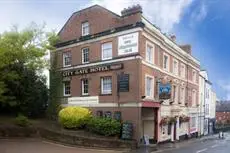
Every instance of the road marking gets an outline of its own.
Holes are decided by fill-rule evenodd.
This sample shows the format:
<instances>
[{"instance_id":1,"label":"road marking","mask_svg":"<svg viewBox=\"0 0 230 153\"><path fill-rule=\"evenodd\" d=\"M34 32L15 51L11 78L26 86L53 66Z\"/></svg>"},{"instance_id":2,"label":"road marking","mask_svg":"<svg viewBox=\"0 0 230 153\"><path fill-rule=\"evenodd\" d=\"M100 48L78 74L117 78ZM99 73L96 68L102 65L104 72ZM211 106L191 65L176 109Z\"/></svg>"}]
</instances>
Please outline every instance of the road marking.
<instances>
[{"instance_id":1,"label":"road marking","mask_svg":"<svg viewBox=\"0 0 230 153\"><path fill-rule=\"evenodd\" d=\"M220 146L216 144L216 145L211 146L211 148L214 148Z\"/></svg>"},{"instance_id":2,"label":"road marking","mask_svg":"<svg viewBox=\"0 0 230 153\"><path fill-rule=\"evenodd\" d=\"M206 151L208 149L206 148L201 150L199 150L195 153L200 153Z\"/></svg>"}]
</instances>

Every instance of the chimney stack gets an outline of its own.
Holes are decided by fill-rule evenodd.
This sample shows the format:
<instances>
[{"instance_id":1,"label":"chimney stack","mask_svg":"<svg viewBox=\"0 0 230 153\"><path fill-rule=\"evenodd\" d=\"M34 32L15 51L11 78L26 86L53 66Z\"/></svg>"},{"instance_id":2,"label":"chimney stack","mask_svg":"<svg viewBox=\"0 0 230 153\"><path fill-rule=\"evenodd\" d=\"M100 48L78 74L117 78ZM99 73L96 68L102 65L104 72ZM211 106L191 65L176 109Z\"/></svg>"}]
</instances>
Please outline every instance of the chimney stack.
<instances>
[{"instance_id":1,"label":"chimney stack","mask_svg":"<svg viewBox=\"0 0 230 153\"><path fill-rule=\"evenodd\" d=\"M175 35L171 35L170 37L173 42L176 42L176 36Z\"/></svg>"},{"instance_id":2,"label":"chimney stack","mask_svg":"<svg viewBox=\"0 0 230 153\"><path fill-rule=\"evenodd\" d=\"M121 15L123 16L127 16L138 13L142 13L142 8L138 3L137 5L133 5L132 7L125 8L121 11Z\"/></svg>"},{"instance_id":3,"label":"chimney stack","mask_svg":"<svg viewBox=\"0 0 230 153\"><path fill-rule=\"evenodd\" d=\"M192 52L191 48L191 45L190 44L186 44L184 45L180 45L180 48L184 50L186 52L191 55L191 50Z\"/></svg>"}]
</instances>

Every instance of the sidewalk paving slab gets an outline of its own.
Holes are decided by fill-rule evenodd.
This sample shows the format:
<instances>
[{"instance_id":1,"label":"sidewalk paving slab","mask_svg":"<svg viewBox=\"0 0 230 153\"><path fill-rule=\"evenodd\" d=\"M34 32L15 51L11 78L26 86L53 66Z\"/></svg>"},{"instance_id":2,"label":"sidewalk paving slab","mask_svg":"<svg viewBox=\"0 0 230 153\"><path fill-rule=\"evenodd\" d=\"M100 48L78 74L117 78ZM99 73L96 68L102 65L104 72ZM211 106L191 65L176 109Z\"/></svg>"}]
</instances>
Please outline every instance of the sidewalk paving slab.
<instances>
[{"instance_id":1,"label":"sidewalk paving slab","mask_svg":"<svg viewBox=\"0 0 230 153\"><path fill-rule=\"evenodd\" d=\"M174 148L178 148L188 145L188 144L198 142L211 140L215 140L219 139L219 135L217 134L213 134L215 135L209 135L198 138L194 138L186 140L175 142L171 142L163 144L156 145L144 146L145 145L139 146L141 147L135 150L131 150L130 152L123 152L126 153L150 153L159 152L170 149Z\"/></svg>"}]
</instances>

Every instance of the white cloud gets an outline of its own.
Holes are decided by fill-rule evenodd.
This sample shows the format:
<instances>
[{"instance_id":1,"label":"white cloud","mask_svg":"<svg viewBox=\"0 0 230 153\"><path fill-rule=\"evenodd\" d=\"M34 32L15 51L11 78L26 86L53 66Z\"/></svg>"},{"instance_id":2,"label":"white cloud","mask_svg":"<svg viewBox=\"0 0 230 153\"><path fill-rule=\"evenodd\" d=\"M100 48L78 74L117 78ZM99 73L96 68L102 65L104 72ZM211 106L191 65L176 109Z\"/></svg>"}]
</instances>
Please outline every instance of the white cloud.
<instances>
[{"instance_id":1,"label":"white cloud","mask_svg":"<svg viewBox=\"0 0 230 153\"><path fill-rule=\"evenodd\" d=\"M220 80L217 82L220 87L224 90L225 94L224 100L225 99L226 100L230 100L230 79L228 80Z\"/></svg>"},{"instance_id":2,"label":"white cloud","mask_svg":"<svg viewBox=\"0 0 230 153\"><path fill-rule=\"evenodd\" d=\"M208 11L207 5L204 3L204 1L199 5L198 5L191 14L190 25L190 27L192 27L199 22L200 22L206 18Z\"/></svg>"},{"instance_id":3,"label":"white cloud","mask_svg":"<svg viewBox=\"0 0 230 153\"><path fill-rule=\"evenodd\" d=\"M107 0L92 0L90 4L97 4L101 5L114 12L118 14L120 14L121 10L128 7L136 4L140 4L142 6L143 10L144 16L146 16L148 20L155 24L159 27L165 32L171 32L172 29L174 25L179 23L183 15L185 9L189 7L193 0L113 0L115 1Z\"/></svg>"}]
</instances>

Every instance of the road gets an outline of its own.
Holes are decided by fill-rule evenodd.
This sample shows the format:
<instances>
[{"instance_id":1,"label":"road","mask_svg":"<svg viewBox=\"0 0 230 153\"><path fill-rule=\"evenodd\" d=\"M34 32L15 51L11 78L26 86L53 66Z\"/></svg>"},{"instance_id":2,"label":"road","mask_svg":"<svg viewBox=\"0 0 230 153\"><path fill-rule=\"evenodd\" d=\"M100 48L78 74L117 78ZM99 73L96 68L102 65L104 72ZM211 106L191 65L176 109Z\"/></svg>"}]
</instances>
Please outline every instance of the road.
<instances>
[{"instance_id":1,"label":"road","mask_svg":"<svg viewBox=\"0 0 230 153\"><path fill-rule=\"evenodd\" d=\"M152 153L230 153L230 133L226 133L225 135L225 139L221 140L222 139L214 140L198 141L196 142L185 144L184 145L173 148L163 149L165 150L159 150Z\"/></svg>"},{"instance_id":2,"label":"road","mask_svg":"<svg viewBox=\"0 0 230 153\"><path fill-rule=\"evenodd\" d=\"M0 153L122 153L122 151L105 150L87 149L76 147L71 147L53 143L37 139L0 139ZM180 143L176 143L173 147L166 147L170 145L167 145L159 147L159 150L153 152L149 151L138 150L133 152L144 153L230 153L230 133L226 133L225 135L225 139L221 140L217 139L202 141L196 141Z\"/></svg>"},{"instance_id":3,"label":"road","mask_svg":"<svg viewBox=\"0 0 230 153\"><path fill-rule=\"evenodd\" d=\"M103 150L85 149L84 148L70 147L62 145L36 139L9 139L11 140L4 139L0 139L0 153L117 153L120 151Z\"/></svg>"}]
</instances>

